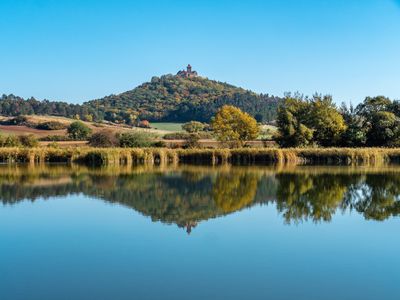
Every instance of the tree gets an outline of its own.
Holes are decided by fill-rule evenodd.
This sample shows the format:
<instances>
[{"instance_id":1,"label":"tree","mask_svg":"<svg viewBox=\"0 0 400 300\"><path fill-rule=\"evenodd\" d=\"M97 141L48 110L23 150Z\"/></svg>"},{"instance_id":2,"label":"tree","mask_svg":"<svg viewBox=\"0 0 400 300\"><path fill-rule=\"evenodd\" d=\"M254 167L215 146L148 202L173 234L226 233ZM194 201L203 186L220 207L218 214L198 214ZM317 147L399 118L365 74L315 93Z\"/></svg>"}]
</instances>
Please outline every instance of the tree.
<instances>
[{"instance_id":1,"label":"tree","mask_svg":"<svg viewBox=\"0 0 400 300\"><path fill-rule=\"evenodd\" d=\"M283 104L278 108L277 120L278 130L279 134L277 138L277 142L283 147L303 147L308 145L312 143L313 135L313 130L304 125L301 121L307 109L307 105L305 101L299 96L292 97L288 95L285 100Z\"/></svg>"},{"instance_id":2,"label":"tree","mask_svg":"<svg viewBox=\"0 0 400 300\"><path fill-rule=\"evenodd\" d=\"M278 109L277 121L279 133L277 140L280 145L284 147L303 147L311 144L315 144L323 146L335 146L340 144L341 138L343 133L346 129L345 121L333 102L331 96L325 96L315 95L310 99L298 94L293 95L287 94L284 103Z\"/></svg>"},{"instance_id":3,"label":"tree","mask_svg":"<svg viewBox=\"0 0 400 300\"><path fill-rule=\"evenodd\" d=\"M366 145L367 139L367 133L369 129L369 126L366 121L365 117L358 114L351 104L349 108L344 104L342 104L341 113L347 125L346 131L342 133L341 144L342 146L353 147L361 147Z\"/></svg>"},{"instance_id":4,"label":"tree","mask_svg":"<svg viewBox=\"0 0 400 300\"><path fill-rule=\"evenodd\" d=\"M216 136L219 141L226 142L232 142L237 145L242 146L244 141L252 140L257 138L259 133L259 128L255 119L248 114L242 111L238 108L233 106L225 105L218 111L212 123L212 127Z\"/></svg>"},{"instance_id":5,"label":"tree","mask_svg":"<svg viewBox=\"0 0 400 300\"><path fill-rule=\"evenodd\" d=\"M357 114L365 119L365 123L363 126L367 131L366 135L367 139L366 145L370 146L387 146L392 147L400 145L400 116L395 114L398 113L398 102L396 101L392 102L390 99L383 96L378 96L376 97L367 97L364 102L358 105L356 109Z\"/></svg>"},{"instance_id":6,"label":"tree","mask_svg":"<svg viewBox=\"0 0 400 300\"><path fill-rule=\"evenodd\" d=\"M93 147L103 147L103 148L107 147L111 147L118 146L119 142L115 132L113 130L109 129L102 129L104 130L94 133L89 139L89 145Z\"/></svg>"},{"instance_id":7,"label":"tree","mask_svg":"<svg viewBox=\"0 0 400 300\"><path fill-rule=\"evenodd\" d=\"M76 121L72 123L71 123L67 129L68 135L71 139L76 140L82 140L86 139L90 135L92 131L90 128L80 121Z\"/></svg>"},{"instance_id":8,"label":"tree","mask_svg":"<svg viewBox=\"0 0 400 300\"><path fill-rule=\"evenodd\" d=\"M119 143L120 147L130 148L143 147L149 147L153 145L154 144L154 140L153 135L144 132L136 131L134 132L125 132L120 134L118 140L119 138Z\"/></svg>"},{"instance_id":9,"label":"tree","mask_svg":"<svg viewBox=\"0 0 400 300\"><path fill-rule=\"evenodd\" d=\"M199 132L204 130L206 126L207 125L201 122L195 121L191 121L182 125L182 129L183 129L189 133L194 133Z\"/></svg>"},{"instance_id":10,"label":"tree","mask_svg":"<svg viewBox=\"0 0 400 300\"><path fill-rule=\"evenodd\" d=\"M337 146L340 142L341 137L343 133L346 129L346 125L342 115L340 114L335 105L331 96L327 95L326 96L314 95L312 100L310 102L310 114L309 118L305 119L304 123L314 130L314 134L313 138L315 142L319 145L324 146Z\"/></svg>"}]
</instances>

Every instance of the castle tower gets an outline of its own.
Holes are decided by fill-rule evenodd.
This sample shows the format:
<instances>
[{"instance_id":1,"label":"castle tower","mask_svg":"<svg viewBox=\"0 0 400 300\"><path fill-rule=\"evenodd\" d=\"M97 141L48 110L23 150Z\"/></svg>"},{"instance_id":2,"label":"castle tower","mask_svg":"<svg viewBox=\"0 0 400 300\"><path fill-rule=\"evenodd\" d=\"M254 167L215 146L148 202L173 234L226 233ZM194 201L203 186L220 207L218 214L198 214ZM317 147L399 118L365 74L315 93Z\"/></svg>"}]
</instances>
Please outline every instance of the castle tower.
<instances>
[{"instance_id":1,"label":"castle tower","mask_svg":"<svg viewBox=\"0 0 400 300\"><path fill-rule=\"evenodd\" d=\"M188 63L187 69L187 73L190 74L192 73L192 66L189 64Z\"/></svg>"}]
</instances>

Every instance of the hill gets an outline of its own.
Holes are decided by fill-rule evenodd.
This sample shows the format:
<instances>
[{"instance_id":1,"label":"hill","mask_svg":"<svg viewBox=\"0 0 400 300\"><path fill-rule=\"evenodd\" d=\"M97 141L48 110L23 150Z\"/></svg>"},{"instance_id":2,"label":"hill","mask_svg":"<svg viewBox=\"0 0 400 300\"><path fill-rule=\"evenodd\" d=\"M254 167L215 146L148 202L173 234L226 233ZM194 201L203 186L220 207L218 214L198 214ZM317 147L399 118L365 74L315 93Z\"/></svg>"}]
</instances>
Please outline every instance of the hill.
<instances>
[{"instance_id":1,"label":"hill","mask_svg":"<svg viewBox=\"0 0 400 300\"><path fill-rule=\"evenodd\" d=\"M208 79L200 76L188 66L188 71L181 71L176 75L166 75L159 77L153 77L150 82L146 82L131 90L117 95L112 95L99 99L89 101L82 104L71 104L66 102L45 100L40 101L33 98L25 99L12 95L3 95L0 99L0 115L5 116L32 115L48 115L79 119L86 121L100 121L104 120L118 123L135 124L138 119L162 122L184 122L194 120L205 122L209 122L219 108L225 104L234 105L249 113L259 121L273 121L276 117L277 108L282 98L257 93L225 83Z\"/></svg>"},{"instance_id":2,"label":"hill","mask_svg":"<svg viewBox=\"0 0 400 300\"><path fill-rule=\"evenodd\" d=\"M153 77L150 82L146 82L132 90L116 95L112 95L99 99L90 101L83 104L91 110L96 110L102 115L101 117L109 121L122 121L129 123L137 118L142 119L147 119L151 121L182 122L193 120L208 122L220 107L226 104L237 106L255 117L260 121L270 121L275 119L277 106L281 100L277 97L255 93L229 84L216 81L201 77L186 77L178 75L166 75L159 77Z\"/></svg>"}]
</instances>

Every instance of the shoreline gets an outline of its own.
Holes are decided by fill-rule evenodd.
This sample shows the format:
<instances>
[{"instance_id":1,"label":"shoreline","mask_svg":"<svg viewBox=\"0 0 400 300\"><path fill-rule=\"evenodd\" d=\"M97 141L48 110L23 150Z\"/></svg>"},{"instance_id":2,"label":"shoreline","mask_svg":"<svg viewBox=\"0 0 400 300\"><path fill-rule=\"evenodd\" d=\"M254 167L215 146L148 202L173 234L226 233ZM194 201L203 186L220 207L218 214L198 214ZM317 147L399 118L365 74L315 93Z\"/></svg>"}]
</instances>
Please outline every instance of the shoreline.
<instances>
[{"instance_id":1,"label":"shoreline","mask_svg":"<svg viewBox=\"0 0 400 300\"><path fill-rule=\"evenodd\" d=\"M400 162L400 148L284 148L260 148L216 149L179 149L157 148L99 148L85 147L51 148L40 147L42 148L0 148L0 163L29 163L33 164L48 163L74 163L90 165L134 165L147 164L151 165L174 164L220 165L224 164L241 165L259 165L288 164L311 165L315 164L330 165L371 165Z\"/></svg>"}]
</instances>

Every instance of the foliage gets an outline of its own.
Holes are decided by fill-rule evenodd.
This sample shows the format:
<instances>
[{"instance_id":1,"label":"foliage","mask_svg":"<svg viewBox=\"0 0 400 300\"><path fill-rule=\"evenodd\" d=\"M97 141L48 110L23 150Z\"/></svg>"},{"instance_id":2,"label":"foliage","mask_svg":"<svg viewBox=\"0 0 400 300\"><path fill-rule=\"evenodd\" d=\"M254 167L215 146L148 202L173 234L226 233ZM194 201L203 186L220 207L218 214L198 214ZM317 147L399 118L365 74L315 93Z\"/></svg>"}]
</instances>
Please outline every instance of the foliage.
<instances>
[{"instance_id":1,"label":"foliage","mask_svg":"<svg viewBox=\"0 0 400 300\"><path fill-rule=\"evenodd\" d=\"M346 125L342 115L338 111L330 96L326 96L314 95L313 98L309 99L297 94L293 96L288 94L285 99L284 103L279 107L277 121L279 132L279 136L277 140L280 145L284 147L302 147L314 144L325 146L334 146L340 144L342 136L346 129Z\"/></svg>"},{"instance_id":2,"label":"foliage","mask_svg":"<svg viewBox=\"0 0 400 300\"><path fill-rule=\"evenodd\" d=\"M195 121L191 121L182 125L182 129L189 133L194 133L202 131L204 131L207 125L201 122Z\"/></svg>"},{"instance_id":3,"label":"foliage","mask_svg":"<svg viewBox=\"0 0 400 300\"><path fill-rule=\"evenodd\" d=\"M29 135L22 135L18 137L19 139L19 143L24 147L30 148L37 147L39 144L38 140L35 135L31 134Z\"/></svg>"},{"instance_id":4,"label":"foliage","mask_svg":"<svg viewBox=\"0 0 400 300\"><path fill-rule=\"evenodd\" d=\"M185 140L184 148L200 148L201 146L199 142L200 138L200 135L197 133L189 133L186 139Z\"/></svg>"},{"instance_id":5,"label":"foliage","mask_svg":"<svg viewBox=\"0 0 400 300\"><path fill-rule=\"evenodd\" d=\"M259 128L255 119L248 114L243 112L237 107L225 105L218 111L212 123L212 127L216 136L219 141L228 142L232 142L241 145L246 141L256 139L259 133Z\"/></svg>"},{"instance_id":6,"label":"foliage","mask_svg":"<svg viewBox=\"0 0 400 300\"><path fill-rule=\"evenodd\" d=\"M164 135L163 138L166 140L179 140L186 139L188 138L190 134L186 132L176 132L172 133L169 133ZM209 139L213 137L211 132L197 132L197 136L198 135L200 139Z\"/></svg>"},{"instance_id":7,"label":"foliage","mask_svg":"<svg viewBox=\"0 0 400 300\"><path fill-rule=\"evenodd\" d=\"M130 91L117 95L112 95L85 103L84 106L100 111L106 120L114 122L123 122L128 123L128 118L132 115L136 116L141 119L146 119L152 121L187 122L193 120L204 122L209 122L212 116L224 105L234 105L254 116L258 114L258 118L268 121L273 120L276 115L276 108L281 99L277 97L255 93L224 83L200 77L192 78L185 78L178 76L167 75L159 77L153 77L151 81L143 84Z\"/></svg>"},{"instance_id":8,"label":"foliage","mask_svg":"<svg viewBox=\"0 0 400 300\"><path fill-rule=\"evenodd\" d=\"M0 146L3 147L20 147L21 145L20 141L18 137L14 135L10 135L6 136L0 135Z\"/></svg>"},{"instance_id":9,"label":"foliage","mask_svg":"<svg viewBox=\"0 0 400 300\"><path fill-rule=\"evenodd\" d=\"M89 145L93 147L100 147L104 148L109 147L114 147L119 145L119 141L116 135L115 131L114 131L110 129L104 129L100 131L93 134L92 135L89 139Z\"/></svg>"},{"instance_id":10,"label":"foliage","mask_svg":"<svg viewBox=\"0 0 400 300\"><path fill-rule=\"evenodd\" d=\"M37 129L46 130L59 130L66 129L67 127L66 125L60 122L56 121L47 121L45 122L39 123L36 127Z\"/></svg>"},{"instance_id":11,"label":"foliage","mask_svg":"<svg viewBox=\"0 0 400 300\"><path fill-rule=\"evenodd\" d=\"M88 105L71 104L64 102L44 100L40 101L33 98L25 99L11 94L9 95L2 95L0 98L0 115L7 116L34 115L45 115L62 116L72 118L77 115L84 119L84 116L91 114L95 120L101 120L103 117L101 113L95 107L87 106Z\"/></svg>"},{"instance_id":12,"label":"foliage","mask_svg":"<svg viewBox=\"0 0 400 300\"><path fill-rule=\"evenodd\" d=\"M76 122L71 123L67 129L68 134L71 139L76 140L84 140L90 136L92 130L86 125L83 123L79 121L74 121Z\"/></svg>"},{"instance_id":13,"label":"foliage","mask_svg":"<svg viewBox=\"0 0 400 300\"><path fill-rule=\"evenodd\" d=\"M154 136L150 134L143 132L139 131L136 131L132 132L125 132L120 134L118 138L119 140L119 146L125 148L132 148L151 147L154 142Z\"/></svg>"}]
</instances>

